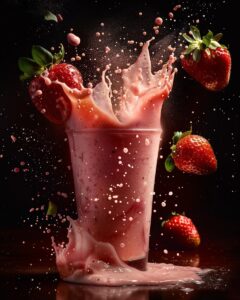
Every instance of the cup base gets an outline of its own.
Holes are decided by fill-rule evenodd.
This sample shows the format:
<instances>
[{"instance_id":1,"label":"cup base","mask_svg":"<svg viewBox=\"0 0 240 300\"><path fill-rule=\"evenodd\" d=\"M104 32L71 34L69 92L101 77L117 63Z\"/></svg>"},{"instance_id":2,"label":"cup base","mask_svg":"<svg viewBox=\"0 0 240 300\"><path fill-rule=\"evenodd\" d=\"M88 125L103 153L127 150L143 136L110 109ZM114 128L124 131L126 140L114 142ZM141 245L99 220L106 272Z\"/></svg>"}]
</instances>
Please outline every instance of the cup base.
<instances>
[{"instance_id":1,"label":"cup base","mask_svg":"<svg viewBox=\"0 0 240 300\"><path fill-rule=\"evenodd\" d=\"M135 268L141 271L146 271L147 269L147 261L148 261L147 257L145 257L143 258L138 260L130 261L125 261L125 263L131 267Z\"/></svg>"}]
</instances>

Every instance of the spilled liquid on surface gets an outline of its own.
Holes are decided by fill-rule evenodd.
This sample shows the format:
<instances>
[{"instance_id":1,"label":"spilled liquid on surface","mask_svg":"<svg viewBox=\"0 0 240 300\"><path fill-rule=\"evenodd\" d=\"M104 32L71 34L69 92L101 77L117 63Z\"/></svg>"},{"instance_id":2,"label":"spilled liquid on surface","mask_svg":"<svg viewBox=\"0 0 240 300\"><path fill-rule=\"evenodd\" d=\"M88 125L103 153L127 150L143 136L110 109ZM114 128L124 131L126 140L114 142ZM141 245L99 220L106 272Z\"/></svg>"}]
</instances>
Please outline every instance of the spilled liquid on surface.
<instances>
[{"instance_id":1,"label":"spilled liquid on surface","mask_svg":"<svg viewBox=\"0 0 240 300\"><path fill-rule=\"evenodd\" d=\"M58 270L61 276L65 281L84 284L89 284L111 286L142 285L164 285L188 282L202 282L201 276L210 270L202 270L196 267L182 266L177 266L172 264L160 263L147 263L147 271L141 271L128 265L121 260L113 246L109 243L99 242L94 239L87 231L82 228L78 220L69 219L71 225L68 232L68 236L69 242L65 247L56 245L53 241L53 246L56 253L56 259Z\"/></svg>"}]
</instances>

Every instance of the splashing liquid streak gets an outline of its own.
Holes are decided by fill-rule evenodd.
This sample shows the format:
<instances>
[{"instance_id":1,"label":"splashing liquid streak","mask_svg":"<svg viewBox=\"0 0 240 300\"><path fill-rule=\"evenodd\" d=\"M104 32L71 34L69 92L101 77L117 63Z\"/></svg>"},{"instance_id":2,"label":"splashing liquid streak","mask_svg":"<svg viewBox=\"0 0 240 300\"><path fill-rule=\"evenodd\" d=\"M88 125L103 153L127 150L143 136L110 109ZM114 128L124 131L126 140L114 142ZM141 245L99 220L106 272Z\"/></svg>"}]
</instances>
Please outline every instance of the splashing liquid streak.
<instances>
[{"instance_id":1,"label":"splashing liquid streak","mask_svg":"<svg viewBox=\"0 0 240 300\"><path fill-rule=\"evenodd\" d=\"M161 109L163 102L168 96L172 88L175 73L177 69L173 69L172 65L175 61L175 57L171 54L168 61L161 69L153 75L151 69L151 62L149 53L149 49L150 40L143 47L142 51L136 62L127 69L122 70L123 87L119 98L120 108L115 114L112 107L112 97L111 82L106 73L109 67L107 66L102 75L102 81L96 85L93 89L89 88L84 88L80 91L75 89L70 89L64 84L60 83L64 89L65 92L71 100L73 108L72 114L66 126L66 129L75 131L85 128L151 128L160 128L160 123L159 121Z\"/></svg>"},{"instance_id":2,"label":"splashing liquid streak","mask_svg":"<svg viewBox=\"0 0 240 300\"><path fill-rule=\"evenodd\" d=\"M158 153L162 128L160 124L160 119L162 104L171 91L176 70L172 66L175 60L174 56L170 55L168 62L156 73L152 75L149 48L150 40L143 47L142 51L136 62L127 69L122 71L123 86L119 95L119 109L115 113L112 106L112 97L111 82L107 74L108 66L102 74L102 81L92 89L82 87L82 91L69 89L65 84L60 83L72 104L72 113L66 124L66 132L68 136L71 156L77 207L79 219L75 221L69 218L70 225L68 235L68 244L64 247L53 244L56 254L56 261L61 278L67 281L79 283L114 286L129 285L156 285L166 282L179 282L200 280L199 274L201 270L197 268L176 266L168 264L147 264L153 193Z\"/></svg>"}]
</instances>

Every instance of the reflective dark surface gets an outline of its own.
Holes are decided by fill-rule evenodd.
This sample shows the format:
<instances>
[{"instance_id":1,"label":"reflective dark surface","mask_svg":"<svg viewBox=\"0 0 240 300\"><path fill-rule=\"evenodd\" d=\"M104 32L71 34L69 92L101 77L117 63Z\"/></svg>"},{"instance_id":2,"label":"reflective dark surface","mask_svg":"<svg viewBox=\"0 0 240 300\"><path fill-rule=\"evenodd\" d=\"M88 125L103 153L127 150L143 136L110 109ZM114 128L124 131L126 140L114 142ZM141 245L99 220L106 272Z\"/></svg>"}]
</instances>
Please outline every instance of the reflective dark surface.
<instances>
[{"instance_id":1,"label":"reflective dark surface","mask_svg":"<svg viewBox=\"0 0 240 300\"><path fill-rule=\"evenodd\" d=\"M150 252L150 261L172 263L182 265L198 266L202 268L211 269L213 270L203 276L203 282L179 284L177 285L166 284L156 287L103 287L85 286L66 283L60 280L56 271L54 257L49 250L51 247L50 237L42 236L39 231L27 230L11 230L2 232L0 236L2 243L0 259L0 285L1 295L0 299L47 299L68 300L80 299L113 300L132 300L171 299L239 299L239 269L240 265L238 256L239 254L239 244L234 236L230 237L225 237L220 240L213 239L206 241L197 252L177 251L170 250L168 254L164 254L161 249Z\"/></svg>"}]
</instances>

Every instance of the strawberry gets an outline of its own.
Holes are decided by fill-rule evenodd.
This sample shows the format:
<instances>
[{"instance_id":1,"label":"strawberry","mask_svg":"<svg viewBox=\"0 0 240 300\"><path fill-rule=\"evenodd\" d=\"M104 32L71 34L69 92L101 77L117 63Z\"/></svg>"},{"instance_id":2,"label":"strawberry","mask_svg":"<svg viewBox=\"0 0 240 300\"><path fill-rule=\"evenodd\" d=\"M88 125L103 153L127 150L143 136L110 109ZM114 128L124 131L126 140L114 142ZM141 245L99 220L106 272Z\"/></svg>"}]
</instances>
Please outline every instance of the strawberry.
<instances>
[{"instance_id":1,"label":"strawberry","mask_svg":"<svg viewBox=\"0 0 240 300\"><path fill-rule=\"evenodd\" d=\"M171 147L172 152L167 158L165 162L165 167L168 172L171 172L175 166L180 170L184 172L199 175L207 175L216 171L217 167L217 161L213 150L210 144L206 139L201 136L192 134L191 131L183 132L175 132L173 138L173 144Z\"/></svg>"},{"instance_id":2,"label":"strawberry","mask_svg":"<svg viewBox=\"0 0 240 300\"><path fill-rule=\"evenodd\" d=\"M69 99L64 92L62 86L58 83L56 81L66 84L69 88L75 88L80 90L82 87L82 77L79 71L72 65L64 63L59 63L63 60L64 54L64 49L62 45L60 52L53 55L47 50L39 46L32 46L32 55L33 59L25 58L19 58L19 68L24 74L20 77L23 79L27 79L34 76L29 86L29 94L36 108L48 119L52 122L58 124L63 124L70 116L72 107Z\"/></svg>"},{"instance_id":3,"label":"strawberry","mask_svg":"<svg viewBox=\"0 0 240 300\"><path fill-rule=\"evenodd\" d=\"M191 219L186 217L187 216L177 214L173 214L168 220L163 222L162 225L163 228L165 233L171 240L174 245L186 248L195 248L199 246L200 244L200 236L196 228Z\"/></svg>"},{"instance_id":4,"label":"strawberry","mask_svg":"<svg viewBox=\"0 0 240 300\"><path fill-rule=\"evenodd\" d=\"M219 41L222 37L221 33L214 35L210 30L206 35L202 37L197 27L191 25L190 29L191 37L185 33L183 36L189 43L188 47L181 56L181 63L184 70L197 81L203 86L207 89L213 91L217 91L221 90L227 86L229 82L231 69L231 56L225 45L220 45Z\"/></svg>"}]
</instances>

